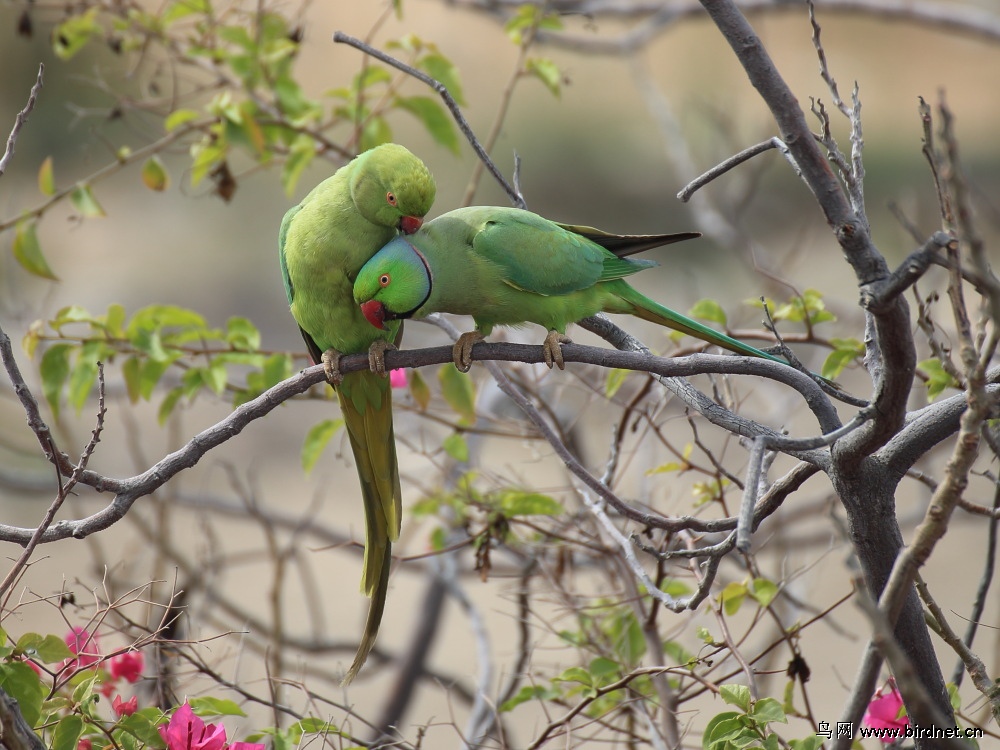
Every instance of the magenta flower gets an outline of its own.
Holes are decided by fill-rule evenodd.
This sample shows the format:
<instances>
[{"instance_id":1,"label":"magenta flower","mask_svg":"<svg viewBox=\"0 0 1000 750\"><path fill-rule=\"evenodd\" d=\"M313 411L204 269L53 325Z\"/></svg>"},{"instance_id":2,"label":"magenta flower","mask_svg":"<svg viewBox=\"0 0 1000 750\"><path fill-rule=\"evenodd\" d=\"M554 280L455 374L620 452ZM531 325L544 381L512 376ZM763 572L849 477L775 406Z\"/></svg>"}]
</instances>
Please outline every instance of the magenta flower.
<instances>
[{"instance_id":1,"label":"magenta flower","mask_svg":"<svg viewBox=\"0 0 1000 750\"><path fill-rule=\"evenodd\" d=\"M196 715L186 701L175 711L168 724L158 728L162 738L167 745L168 750L264 750L264 744L239 742L228 746L226 731L222 725L206 724Z\"/></svg>"},{"instance_id":2,"label":"magenta flower","mask_svg":"<svg viewBox=\"0 0 1000 750\"><path fill-rule=\"evenodd\" d=\"M116 695L112 703L112 706L115 712L119 717L126 716L130 716L138 710L137 696L134 696L127 701L123 701L120 695Z\"/></svg>"},{"instance_id":3,"label":"magenta flower","mask_svg":"<svg viewBox=\"0 0 1000 750\"><path fill-rule=\"evenodd\" d=\"M83 738L78 741L77 750L92 750L92 741L87 738Z\"/></svg>"},{"instance_id":4,"label":"magenta flower","mask_svg":"<svg viewBox=\"0 0 1000 750\"><path fill-rule=\"evenodd\" d=\"M870 728L895 729L904 730L908 725L908 718L903 711L903 699L896 686L894 679L890 677L886 684L878 691L869 704L863 718L863 723ZM897 737L881 737L881 742L890 743L895 741Z\"/></svg>"},{"instance_id":5,"label":"magenta flower","mask_svg":"<svg viewBox=\"0 0 1000 750\"><path fill-rule=\"evenodd\" d=\"M389 375L391 388L396 389L406 388L408 384L408 377L405 369L400 368L391 370Z\"/></svg>"},{"instance_id":6,"label":"magenta flower","mask_svg":"<svg viewBox=\"0 0 1000 750\"><path fill-rule=\"evenodd\" d=\"M64 639L69 649L76 657L67 664L74 664L75 669L83 669L94 665L101 659L96 634L91 634L84 628L78 626L72 628Z\"/></svg>"},{"instance_id":7,"label":"magenta flower","mask_svg":"<svg viewBox=\"0 0 1000 750\"><path fill-rule=\"evenodd\" d=\"M135 683L142 675L144 667L144 658L142 653L138 651L131 651L112 657L107 664L107 669L110 675L114 679L124 679L130 683Z\"/></svg>"}]
</instances>

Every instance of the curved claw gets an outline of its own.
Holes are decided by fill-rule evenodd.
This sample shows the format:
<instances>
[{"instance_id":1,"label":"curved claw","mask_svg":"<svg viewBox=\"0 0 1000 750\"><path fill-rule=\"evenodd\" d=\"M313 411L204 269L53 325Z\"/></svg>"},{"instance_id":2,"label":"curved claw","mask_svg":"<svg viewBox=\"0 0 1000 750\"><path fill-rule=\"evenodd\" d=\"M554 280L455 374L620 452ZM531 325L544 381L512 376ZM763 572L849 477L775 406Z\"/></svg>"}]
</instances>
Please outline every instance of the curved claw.
<instances>
[{"instance_id":1,"label":"curved claw","mask_svg":"<svg viewBox=\"0 0 1000 750\"><path fill-rule=\"evenodd\" d=\"M339 364L340 360L343 355L337 350L330 348L323 352L321 359L328 383L335 387L341 383L344 377L339 368Z\"/></svg>"},{"instance_id":2,"label":"curved claw","mask_svg":"<svg viewBox=\"0 0 1000 750\"><path fill-rule=\"evenodd\" d=\"M565 366L561 348L561 344L572 343L571 339L565 335L552 329L548 333L543 343L543 355L547 366L552 369L553 365L557 366L560 370L564 370Z\"/></svg>"},{"instance_id":3,"label":"curved claw","mask_svg":"<svg viewBox=\"0 0 1000 750\"><path fill-rule=\"evenodd\" d=\"M372 372L383 377L387 375L385 360L385 352L398 348L392 343L383 339L377 339L370 345L368 353L369 367Z\"/></svg>"},{"instance_id":4,"label":"curved claw","mask_svg":"<svg viewBox=\"0 0 1000 750\"><path fill-rule=\"evenodd\" d=\"M457 369L462 372L469 372L472 362L472 350L475 344L483 341L486 339L480 331L470 331L462 334L453 346L453 360Z\"/></svg>"}]
</instances>

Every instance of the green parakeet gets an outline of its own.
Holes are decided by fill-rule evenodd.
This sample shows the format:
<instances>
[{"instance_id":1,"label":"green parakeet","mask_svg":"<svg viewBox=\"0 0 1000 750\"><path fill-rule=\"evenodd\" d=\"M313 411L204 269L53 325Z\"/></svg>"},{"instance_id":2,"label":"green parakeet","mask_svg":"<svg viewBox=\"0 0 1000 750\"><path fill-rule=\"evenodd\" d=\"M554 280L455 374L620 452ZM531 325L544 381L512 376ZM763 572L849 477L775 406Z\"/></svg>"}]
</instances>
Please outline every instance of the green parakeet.
<instances>
[{"instance_id":1,"label":"green parakeet","mask_svg":"<svg viewBox=\"0 0 1000 750\"><path fill-rule=\"evenodd\" d=\"M372 372L357 372L341 377L337 365L339 355L384 350L401 333L399 321L377 329L368 323L353 300L353 283L362 266L399 232L415 233L433 202L436 184L426 166L408 150L396 144L386 144L364 152L313 189L301 203L288 211L281 224L279 238L280 267L290 307L314 362L323 361L339 399L360 479L366 520L366 540L362 589L371 600L362 639L344 683L354 679L374 645L385 605L391 559L391 542L398 538L401 520L401 494L393 430L389 379Z\"/></svg>"},{"instance_id":2,"label":"green parakeet","mask_svg":"<svg viewBox=\"0 0 1000 750\"><path fill-rule=\"evenodd\" d=\"M471 348L497 325L520 325L528 321L544 326L549 332L545 342L546 363L563 367L560 343L569 342L565 335L567 325L599 312L629 314L674 329L740 354L785 362L655 303L631 287L623 278L658 263L624 257L653 247L699 237L698 233L655 235L613 235L587 227L559 224L522 209L495 207L473 207L454 210L426 223L418 233L393 239L372 258L359 273L354 286L355 301L374 328L379 330L397 320L439 312L472 315L477 330L463 335L455 346L455 366L466 371L471 364Z\"/></svg>"}]
</instances>

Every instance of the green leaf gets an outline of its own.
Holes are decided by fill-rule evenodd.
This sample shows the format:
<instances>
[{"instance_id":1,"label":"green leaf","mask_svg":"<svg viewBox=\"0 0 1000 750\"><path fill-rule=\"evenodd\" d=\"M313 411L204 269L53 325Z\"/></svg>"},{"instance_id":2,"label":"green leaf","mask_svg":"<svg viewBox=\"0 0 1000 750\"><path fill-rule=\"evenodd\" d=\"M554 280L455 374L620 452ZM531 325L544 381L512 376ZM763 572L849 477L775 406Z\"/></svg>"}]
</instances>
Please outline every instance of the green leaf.
<instances>
[{"instance_id":1,"label":"green leaf","mask_svg":"<svg viewBox=\"0 0 1000 750\"><path fill-rule=\"evenodd\" d=\"M139 380L138 384L139 388L139 394L143 399L149 401L155 388L173 360L169 358L157 359L151 359L147 358L141 363Z\"/></svg>"},{"instance_id":2,"label":"green leaf","mask_svg":"<svg viewBox=\"0 0 1000 750\"><path fill-rule=\"evenodd\" d=\"M96 199L89 185L85 183L79 183L73 191L70 196L71 203L79 214L84 217L93 218L97 218L106 216L106 214Z\"/></svg>"},{"instance_id":3,"label":"green leaf","mask_svg":"<svg viewBox=\"0 0 1000 750\"><path fill-rule=\"evenodd\" d=\"M550 58L529 58L526 62L525 70L527 74L533 76L542 82L549 90L553 96L559 97L561 93L561 87L563 80L563 74L555 63Z\"/></svg>"},{"instance_id":4,"label":"green leaf","mask_svg":"<svg viewBox=\"0 0 1000 750\"><path fill-rule=\"evenodd\" d=\"M158 424L161 426L165 424L176 407L180 399L184 394L184 389L180 387L175 387L168 392L161 403L157 414Z\"/></svg>"},{"instance_id":5,"label":"green leaf","mask_svg":"<svg viewBox=\"0 0 1000 750\"><path fill-rule=\"evenodd\" d=\"M67 402L80 413L88 398L98 373L97 361L100 353L104 348L102 342L89 342L82 347L70 377L67 392Z\"/></svg>"},{"instance_id":6,"label":"green leaf","mask_svg":"<svg viewBox=\"0 0 1000 750\"><path fill-rule=\"evenodd\" d=\"M364 123L359 141L359 151L363 152L382 144L390 142L393 140L392 130L384 117L376 115L368 118Z\"/></svg>"},{"instance_id":7,"label":"green leaf","mask_svg":"<svg viewBox=\"0 0 1000 750\"><path fill-rule=\"evenodd\" d=\"M142 168L141 177L144 184L150 189L154 191L161 192L165 190L169 187L170 181L169 175L165 167L159 157L154 154L145 163Z\"/></svg>"},{"instance_id":8,"label":"green leaf","mask_svg":"<svg viewBox=\"0 0 1000 750\"><path fill-rule=\"evenodd\" d=\"M748 592L745 584L738 582L731 582L719 593L719 598L727 615L732 616L739 610Z\"/></svg>"},{"instance_id":9,"label":"green leaf","mask_svg":"<svg viewBox=\"0 0 1000 750\"><path fill-rule=\"evenodd\" d=\"M585 669L579 666L575 666L566 669L558 676L553 678L553 682L557 681L562 682L576 682L588 686L593 686L593 680L591 674Z\"/></svg>"},{"instance_id":10,"label":"green leaf","mask_svg":"<svg viewBox=\"0 0 1000 750\"><path fill-rule=\"evenodd\" d=\"M720 686L720 696L726 704L737 706L746 712L750 709L751 694L749 688L743 685L729 684Z\"/></svg>"},{"instance_id":11,"label":"green leaf","mask_svg":"<svg viewBox=\"0 0 1000 750\"><path fill-rule=\"evenodd\" d=\"M169 133L183 125L201 118L202 114L195 110L182 108L172 112L164 119L164 129Z\"/></svg>"},{"instance_id":12,"label":"green leaf","mask_svg":"<svg viewBox=\"0 0 1000 750\"><path fill-rule=\"evenodd\" d=\"M438 375L443 395L448 404L457 412L460 418L460 423L466 426L473 424L476 420L475 405L475 387L471 378L467 373L463 373L453 366L439 367Z\"/></svg>"},{"instance_id":13,"label":"green leaf","mask_svg":"<svg viewBox=\"0 0 1000 750\"><path fill-rule=\"evenodd\" d=\"M45 636L35 633L27 633L20 637L16 644L16 650L45 664L51 664L72 658L74 655L63 639L51 634Z\"/></svg>"},{"instance_id":14,"label":"green leaf","mask_svg":"<svg viewBox=\"0 0 1000 750\"><path fill-rule=\"evenodd\" d=\"M605 657L596 657L589 665L589 670L594 677L603 678L616 678L622 673L622 665L617 662Z\"/></svg>"},{"instance_id":15,"label":"green leaf","mask_svg":"<svg viewBox=\"0 0 1000 750\"><path fill-rule=\"evenodd\" d=\"M113 303L109 305L103 321L106 334L110 337L115 338L119 338L124 336L124 324L126 316L125 310L123 306L117 303Z\"/></svg>"},{"instance_id":16,"label":"green leaf","mask_svg":"<svg viewBox=\"0 0 1000 750\"><path fill-rule=\"evenodd\" d=\"M460 105L466 105L464 95L459 78L459 72L456 66L447 58L439 53L429 53L418 60L417 66L446 87L453 98Z\"/></svg>"},{"instance_id":17,"label":"green leaf","mask_svg":"<svg viewBox=\"0 0 1000 750\"><path fill-rule=\"evenodd\" d=\"M34 220L24 220L17 223L12 249L14 257L22 267L30 273L37 276L55 281L59 280L51 269L43 255L38 240Z\"/></svg>"},{"instance_id":18,"label":"green leaf","mask_svg":"<svg viewBox=\"0 0 1000 750\"><path fill-rule=\"evenodd\" d=\"M774 582L764 578L755 578L752 583L751 588L751 596L763 607L767 607L774 599L777 595L779 588Z\"/></svg>"},{"instance_id":19,"label":"green leaf","mask_svg":"<svg viewBox=\"0 0 1000 750\"><path fill-rule=\"evenodd\" d=\"M396 106L414 115L424 126L437 143L444 146L457 155L460 153L458 136L452 121L441 104L435 100L428 97L418 96L411 97L398 97L395 101Z\"/></svg>"},{"instance_id":20,"label":"green leaf","mask_svg":"<svg viewBox=\"0 0 1000 750\"><path fill-rule=\"evenodd\" d=\"M610 399L616 394L624 382L630 371L625 369L613 368L608 371L605 386L605 393L607 398Z\"/></svg>"},{"instance_id":21,"label":"green leaf","mask_svg":"<svg viewBox=\"0 0 1000 750\"><path fill-rule=\"evenodd\" d=\"M442 446L445 452L454 459L462 463L467 463L469 459L469 451L467 443L463 435L457 432L454 432L444 439Z\"/></svg>"},{"instance_id":22,"label":"green leaf","mask_svg":"<svg viewBox=\"0 0 1000 750\"><path fill-rule=\"evenodd\" d=\"M302 466L306 473L311 472L324 448L337 431L344 425L344 419L327 419L318 423L311 428L306 436L301 453Z\"/></svg>"},{"instance_id":23,"label":"green leaf","mask_svg":"<svg viewBox=\"0 0 1000 750\"><path fill-rule=\"evenodd\" d=\"M776 698L766 697L755 702L748 714L750 717L760 724L765 724L774 722L783 723L787 723L787 717L780 703Z\"/></svg>"},{"instance_id":24,"label":"green leaf","mask_svg":"<svg viewBox=\"0 0 1000 750\"><path fill-rule=\"evenodd\" d=\"M52 411L54 417L58 420L61 392L70 374L69 355L73 345L66 343L58 343L47 348L42 357L39 368L42 384L43 394Z\"/></svg>"},{"instance_id":25,"label":"green leaf","mask_svg":"<svg viewBox=\"0 0 1000 750\"><path fill-rule=\"evenodd\" d=\"M122 717L118 722L116 728L125 732L135 737L149 747L154 748L164 747L164 743L157 729L165 718L163 711L156 707L147 707L138 710L130 716Z\"/></svg>"},{"instance_id":26,"label":"green leaf","mask_svg":"<svg viewBox=\"0 0 1000 750\"><path fill-rule=\"evenodd\" d=\"M174 0L164 11L161 17L162 21L169 24L189 15L196 14L204 15L210 12L209 0Z\"/></svg>"},{"instance_id":27,"label":"green leaf","mask_svg":"<svg viewBox=\"0 0 1000 750\"><path fill-rule=\"evenodd\" d=\"M251 351L255 351L259 349L261 341L260 331L245 317L233 316L226 321L226 342L234 348Z\"/></svg>"},{"instance_id":28,"label":"green leaf","mask_svg":"<svg viewBox=\"0 0 1000 750\"><path fill-rule=\"evenodd\" d=\"M701 299L692 306L687 314L691 317L716 323L723 327L727 326L727 317L721 306L715 301L711 299Z\"/></svg>"},{"instance_id":29,"label":"green leaf","mask_svg":"<svg viewBox=\"0 0 1000 750\"><path fill-rule=\"evenodd\" d=\"M53 164L53 157L48 155L41 165L38 174L38 183L39 189L45 196L51 196L55 194L56 190L54 179Z\"/></svg>"},{"instance_id":30,"label":"green leaf","mask_svg":"<svg viewBox=\"0 0 1000 750\"><path fill-rule=\"evenodd\" d=\"M541 685L530 685L523 686L517 694L502 704L499 708L500 712L508 712L522 704L534 700L550 700L559 696L559 692L550 687L546 687Z\"/></svg>"},{"instance_id":31,"label":"green leaf","mask_svg":"<svg viewBox=\"0 0 1000 750\"><path fill-rule=\"evenodd\" d=\"M245 713L238 704L231 700L217 698L209 696L188 699L189 703L195 714L201 717L233 716L246 717Z\"/></svg>"},{"instance_id":32,"label":"green leaf","mask_svg":"<svg viewBox=\"0 0 1000 750\"><path fill-rule=\"evenodd\" d=\"M99 8L95 6L78 16L71 16L54 28L52 32L53 50L60 59L67 60L72 57L88 43L91 37L96 35L101 31L96 19Z\"/></svg>"},{"instance_id":33,"label":"green leaf","mask_svg":"<svg viewBox=\"0 0 1000 750\"><path fill-rule=\"evenodd\" d=\"M82 717L76 714L71 714L60 719L55 728L52 738L51 750L76 750L77 744L84 731L84 722Z\"/></svg>"},{"instance_id":34,"label":"green leaf","mask_svg":"<svg viewBox=\"0 0 1000 750\"><path fill-rule=\"evenodd\" d=\"M729 740L751 731L741 723L740 718L741 714L734 712L723 712L712 718L706 726L702 736L702 750L727 750L727 744Z\"/></svg>"},{"instance_id":35,"label":"green leaf","mask_svg":"<svg viewBox=\"0 0 1000 750\"><path fill-rule=\"evenodd\" d=\"M287 196L291 197L300 178L306 167L311 164L316 154L316 148L315 143L311 137L301 137L296 139L291 148L282 169L281 179L283 187Z\"/></svg>"},{"instance_id":36,"label":"green leaf","mask_svg":"<svg viewBox=\"0 0 1000 750\"><path fill-rule=\"evenodd\" d=\"M565 511L559 502L548 496L536 493L524 492L511 490L504 493L501 498L500 507L503 514L507 517L539 515L552 516L559 516Z\"/></svg>"},{"instance_id":37,"label":"green leaf","mask_svg":"<svg viewBox=\"0 0 1000 750\"><path fill-rule=\"evenodd\" d=\"M945 370L941 361L934 358L917 363L916 369L927 377L926 383L928 400L933 400L947 388L957 388L958 384L951 374Z\"/></svg>"},{"instance_id":38,"label":"green leaf","mask_svg":"<svg viewBox=\"0 0 1000 750\"><path fill-rule=\"evenodd\" d=\"M126 390L130 402L134 404L139 400L140 394L140 363L137 357L133 355L123 362L121 368L123 378L125 382Z\"/></svg>"},{"instance_id":39,"label":"green leaf","mask_svg":"<svg viewBox=\"0 0 1000 750\"><path fill-rule=\"evenodd\" d=\"M430 389L426 381L420 374L419 369L414 369L409 374L409 387L410 393L420 411L426 411L431 398L431 394Z\"/></svg>"},{"instance_id":40,"label":"green leaf","mask_svg":"<svg viewBox=\"0 0 1000 750\"><path fill-rule=\"evenodd\" d=\"M0 686L13 698L17 701L22 715L30 727L35 727L39 721L45 690L41 683L39 676L27 664L20 661L0 664Z\"/></svg>"}]
</instances>

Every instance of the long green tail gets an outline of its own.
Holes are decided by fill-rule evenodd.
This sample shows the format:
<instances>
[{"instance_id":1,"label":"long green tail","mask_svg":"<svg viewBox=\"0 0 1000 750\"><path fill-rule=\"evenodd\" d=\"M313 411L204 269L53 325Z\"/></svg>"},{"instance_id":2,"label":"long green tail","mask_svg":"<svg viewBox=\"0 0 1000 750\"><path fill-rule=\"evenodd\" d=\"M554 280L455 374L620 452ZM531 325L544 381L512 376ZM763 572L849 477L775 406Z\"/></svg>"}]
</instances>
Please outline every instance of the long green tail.
<instances>
[{"instance_id":1,"label":"long green tail","mask_svg":"<svg viewBox=\"0 0 1000 750\"><path fill-rule=\"evenodd\" d=\"M392 420L391 390L388 379L366 371L347 374L338 388L338 396L354 455L360 480L366 520L366 540L362 581L362 590L371 600L362 638L352 665L342 683L349 684L362 668L375 643L386 602L391 561L391 542L398 540L401 521L401 491Z\"/></svg>"},{"instance_id":2,"label":"long green tail","mask_svg":"<svg viewBox=\"0 0 1000 750\"><path fill-rule=\"evenodd\" d=\"M784 359L772 355L739 341L661 305L646 297L622 280L614 285L614 293L618 298L627 303L631 309L622 311L643 319L684 333L739 354L767 359L784 364L788 364Z\"/></svg>"}]
</instances>

